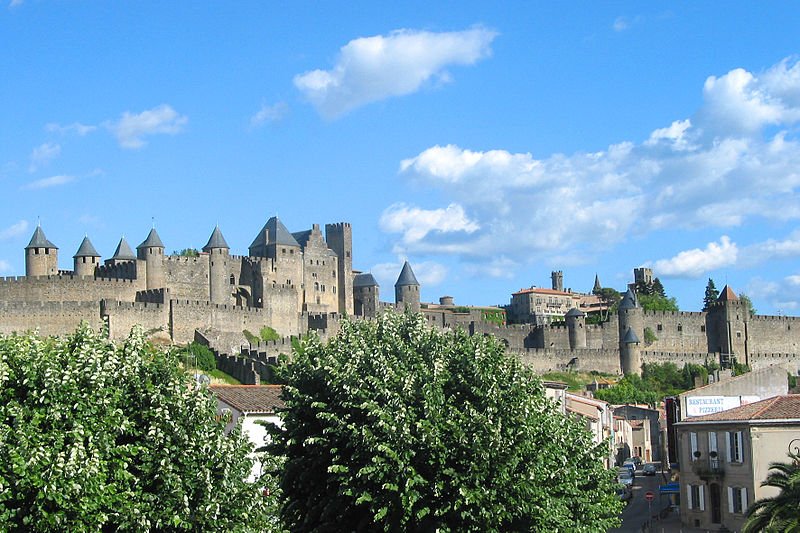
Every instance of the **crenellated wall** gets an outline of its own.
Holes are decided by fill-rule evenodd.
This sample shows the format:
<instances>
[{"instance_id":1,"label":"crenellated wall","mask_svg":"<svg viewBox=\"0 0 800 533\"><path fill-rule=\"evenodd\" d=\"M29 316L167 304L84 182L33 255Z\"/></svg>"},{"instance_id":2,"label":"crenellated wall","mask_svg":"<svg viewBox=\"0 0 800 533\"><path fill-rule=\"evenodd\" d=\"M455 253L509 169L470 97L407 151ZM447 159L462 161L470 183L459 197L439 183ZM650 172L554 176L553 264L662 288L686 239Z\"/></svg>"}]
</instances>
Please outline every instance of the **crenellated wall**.
<instances>
[{"instance_id":1,"label":"crenellated wall","mask_svg":"<svg viewBox=\"0 0 800 533\"><path fill-rule=\"evenodd\" d=\"M16 302L0 301L0 333L9 334L15 332L19 333L30 330L38 330L41 335L58 335L68 332L75 331L81 322L85 321L95 329L100 329L102 323L97 302L56 301L50 302Z\"/></svg>"},{"instance_id":2,"label":"crenellated wall","mask_svg":"<svg viewBox=\"0 0 800 533\"><path fill-rule=\"evenodd\" d=\"M100 300L106 298L133 301L136 292L140 287L136 281L127 279L96 279L89 277L82 277L71 275L53 275L36 277L10 277L0 278L0 301L11 302L58 302L62 301L81 302L92 302L96 305Z\"/></svg>"},{"instance_id":3,"label":"crenellated wall","mask_svg":"<svg viewBox=\"0 0 800 533\"><path fill-rule=\"evenodd\" d=\"M165 285L169 288L173 298L195 300L208 300L210 292L209 277L209 257L205 254L195 257L173 256L164 256L163 261L164 277Z\"/></svg>"},{"instance_id":4,"label":"crenellated wall","mask_svg":"<svg viewBox=\"0 0 800 533\"><path fill-rule=\"evenodd\" d=\"M785 352L800 353L800 318L796 317L774 316L756 316L749 317L747 324L748 348L751 354L762 352Z\"/></svg>"},{"instance_id":5,"label":"crenellated wall","mask_svg":"<svg viewBox=\"0 0 800 533\"><path fill-rule=\"evenodd\" d=\"M139 325L147 332L163 332L168 335L169 329L169 306L165 304L142 302L123 302L105 299L100 302L100 314L108 325L110 339L125 339L134 325Z\"/></svg>"},{"instance_id":6,"label":"crenellated wall","mask_svg":"<svg viewBox=\"0 0 800 533\"><path fill-rule=\"evenodd\" d=\"M702 352L710 350L706 331L707 327L707 313L693 312L643 311L643 328L650 328L657 339L652 344L646 345L647 350L658 351L685 352ZM641 332L640 340L644 341L644 332Z\"/></svg>"}]
</instances>

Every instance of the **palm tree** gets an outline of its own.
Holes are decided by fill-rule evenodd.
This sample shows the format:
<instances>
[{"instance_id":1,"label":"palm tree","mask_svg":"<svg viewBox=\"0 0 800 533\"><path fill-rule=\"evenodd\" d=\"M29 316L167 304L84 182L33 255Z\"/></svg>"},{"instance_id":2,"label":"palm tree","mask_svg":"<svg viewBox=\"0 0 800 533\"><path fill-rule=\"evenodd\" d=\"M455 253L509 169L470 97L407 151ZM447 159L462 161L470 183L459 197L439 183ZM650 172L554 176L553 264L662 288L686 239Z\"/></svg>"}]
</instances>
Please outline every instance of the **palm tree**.
<instances>
[{"instance_id":1,"label":"palm tree","mask_svg":"<svg viewBox=\"0 0 800 533\"><path fill-rule=\"evenodd\" d=\"M761 499L753 503L747 512L747 519L741 533L752 533L764 531L771 532L795 532L800 531L800 453L789 453L790 463L770 463L770 471L765 481L760 485L778 488L781 492L774 497Z\"/></svg>"}]
</instances>

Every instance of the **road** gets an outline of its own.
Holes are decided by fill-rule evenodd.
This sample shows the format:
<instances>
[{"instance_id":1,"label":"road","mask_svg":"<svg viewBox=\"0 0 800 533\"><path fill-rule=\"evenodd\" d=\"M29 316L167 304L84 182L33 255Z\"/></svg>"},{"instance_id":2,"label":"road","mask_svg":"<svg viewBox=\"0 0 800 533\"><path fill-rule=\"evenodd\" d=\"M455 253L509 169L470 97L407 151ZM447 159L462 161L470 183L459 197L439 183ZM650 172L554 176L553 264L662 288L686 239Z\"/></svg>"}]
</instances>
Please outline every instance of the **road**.
<instances>
[{"instance_id":1,"label":"road","mask_svg":"<svg viewBox=\"0 0 800 533\"><path fill-rule=\"evenodd\" d=\"M651 505L652 514L657 516L660 511L669 505L668 497L659 495L658 487L666 482L660 471L654 476L644 476L641 470L637 469L633 487L633 496L621 515L623 522L621 527L609 530L610 533L637 533L642 531L642 526L647 522L649 514L648 509L648 503L645 498L645 493L651 491L656 495ZM651 531L662 531L657 519L653 519Z\"/></svg>"}]
</instances>

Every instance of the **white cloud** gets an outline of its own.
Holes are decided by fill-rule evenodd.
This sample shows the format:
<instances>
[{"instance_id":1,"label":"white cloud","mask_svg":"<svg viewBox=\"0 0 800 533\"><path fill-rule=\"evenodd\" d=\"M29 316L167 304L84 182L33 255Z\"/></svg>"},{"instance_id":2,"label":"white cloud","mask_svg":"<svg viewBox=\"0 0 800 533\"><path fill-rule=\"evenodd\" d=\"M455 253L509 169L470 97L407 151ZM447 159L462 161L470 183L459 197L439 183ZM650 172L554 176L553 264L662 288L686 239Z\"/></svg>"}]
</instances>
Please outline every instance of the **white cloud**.
<instances>
[{"instance_id":1,"label":"white cloud","mask_svg":"<svg viewBox=\"0 0 800 533\"><path fill-rule=\"evenodd\" d=\"M480 228L476 223L468 218L460 205L452 204L443 209L427 210L408 206L399 202L387 208L383 213L380 220L380 226L384 231L392 233L403 233L403 242L410 243L418 242L432 232L443 233L463 232L468 234L476 231Z\"/></svg>"},{"instance_id":2,"label":"white cloud","mask_svg":"<svg viewBox=\"0 0 800 533\"><path fill-rule=\"evenodd\" d=\"M492 258L485 262L476 263L468 265L465 269L467 273L475 277L488 276L494 278L501 278L512 279L516 274L520 266L518 262L504 256Z\"/></svg>"},{"instance_id":3,"label":"white cloud","mask_svg":"<svg viewBox=\"0 0 800 533\"><path fill-rule=\"evenodd\" d=\"M384 36L365 37L354 39L340 49L338 60L331 70L314 70L295 76L294 84L325 118L335 118L365 104L394 96L406 95L417 91L427 82L434 80L446 83L451 78L445 69L452 65L470 65L489 55L491 43L496 36L496 32L482 28L474 28L466 31L436 33L427 31L399 30Z\"/></svg>"},{"instance_id":4,"label":"white cloud","mask_svg":"<svg viewBox=\"0 0 800 533\"><path fill-rule=\"evenodd\" d=\"M8 273L12 271L12 269L11 265L8 261L4 260L0 260L0 273Z\"/></svg>"},{"instance_id":5,"label":"white cloud","mask_svg":"<svg viewBox=\"0 0 800 533\"><path fill-rule=\"evenodd\" d=\"M11 0L9 4L10 9L11 8L14 8L20 6L24 3L24 0Z\"/></svg>"},{"instance_id":6,"label":"white cloud","mask_svg":"<svg viewBox=\"0 0 800 533\"><path fill-rule=\"evenodd\" d=\"M670 277L696 278L710 271L735 265L737 261L739 252L737 245L726 236L721 236L719 243L714 242L708 243L705 249L697 248L680 252L675 256L669 259L658 260L649 264L657 275L669 278Z\"/></svg>"},{"instance_id":7,"label":"white cloud","mask_svg":"<svg viewBox=\"0 0 800 533\"><path fill-rule=\"evenodd\" d=\"M627 18L622 16L616 18L612 26L615 31L620 32L625 30L629 28L630 24Z\"/></svg>"},{"instance_id":8,"label":"white cloud","mask_svg":"<svg viewBox=\"0 0 800 533\"><path fill-rule=\"evenodd\" d=\"M23 186L23 189L35 190L48 188L63 185L71 182L75 179L73 176L65 175L57 175L54 176L33 181Z\"/></svg>"},{"instance_id":9,"label":"white cloud","mask_svg":"<svg viewBox=\"0 0 800 533\"><path fill-rule=\"evenodd\" d=\"M262 104L261 108L250 118L250 126L253 128L260 126L266 123L272 123L280 121L287 115L289 108L285 102L279 102L272 105Z\"/></svg>"},{"instance_id":10,"label":"white cloud","mask_svg":"<svg viewBox=\"0 0 800 533\"><path fill-rule=\"evenodd\" d=\"M431 189L448 204L459 207L461 215L479 230L469 233L436 233L434 222L411 223L413 211L437 212L403 203L408 223L381 224L383 231L401 234L395 249L403 253L449 254L485 260L501 255L517 262L529 262L570 254L591 255L635 235L644 235L662 229L728 228L742 225L755 216L783 221L800 219L800 146L794 126L800 119L800 63L783 62L758 75L736 70L707 82L703 107L691 118L676 120L665 127L657 128L641 142L622 141L596 153L555 154L544 158L500 149L477 151L453 145L436 145L400 162L400 175L415 183L420 190ZM738 126L725 131L722 120L733 120ZM725 108L728 118L719 115Z\"/></svg>"},{"instance_id":11,"label":"white cloud","mask_svg":"<svg viewBox=\"0 0 800 533\"><path fill-rule=\"evenodd\" d=\"M96 130L98 127L91 125L87 125L77 122L67 125L61 125L57 123L47 123L44 129L49 132L62 134L74 133L80 136L84 136Z\"/></svg>"},{"instance_id":12,"label":"white cloud","mask_svg":"<svg viewBox=\"0 0 800 533\"><path fill-rule=\"evenodd\" d=\"M174 135L182 131L189 119L185 116L179 115L173 108L165 104L156 107L137 114L124 112L118 121L106 123L106 127L116 136L120 145L124 148L134 149L142 147L146 144L144 137L157 134L167 134Z\"/></svg>"},{"instance_id":13,"label":"white cloud","mask_svg":"<svg viewBox=\"0 0 800 533\"><path fill-rule=\"evenodd\" d=\"M21 220L4 229L0 230L0 240L5 240L13 238L21 235L25 233L28 229L29 225L26 220Z\"/></svg>"},{"instance_id":14,"label":"white cloud","mask_svg":"<svg viewBox=\"0 0 800 533\"><path fill-rule=\"evenodd\" d=\"M29 172L35 172L40 167L45 165L55 158L59 156L61 152L61 145L54 143L45 143L33 149L30 158Z\"/></svg>"},{"instance_id":15,"label":"white cloud","mask_svg":"<svg viewBox=\"0 0 800 533\"><path fill-rule=\"evenodd\" d=\"M382 263L374 265L370 271L376 279L381 289L381 299L385 301L393 301L394 297L394 285L402 269L403 265L405 259L400 258L397 262ZM447 267L439 263L431 261L422 261L418 262L410 262L413 271L421 286L426 287L433 287L439 285L447 278L448 272Z\"/></svg>"}]
</instances>

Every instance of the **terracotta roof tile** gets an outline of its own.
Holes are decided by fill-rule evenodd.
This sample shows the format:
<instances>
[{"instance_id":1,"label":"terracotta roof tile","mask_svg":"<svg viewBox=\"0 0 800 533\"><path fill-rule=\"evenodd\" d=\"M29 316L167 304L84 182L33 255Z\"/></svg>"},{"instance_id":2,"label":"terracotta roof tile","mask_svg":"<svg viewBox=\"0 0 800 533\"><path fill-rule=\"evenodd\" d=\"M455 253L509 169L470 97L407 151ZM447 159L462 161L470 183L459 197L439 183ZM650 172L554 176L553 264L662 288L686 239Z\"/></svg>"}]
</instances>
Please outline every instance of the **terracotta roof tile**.
<instances>
[{"instance_id":1,"label":"terracotta roof tile","mask_svg":"<svg viewBox=\"0 0 800 533\"><path fill-rule=\"evenodd\" d=\"M682 422L732 421L773 420L800 419L800 395L796 394L777 396L728 410L697 417L693 417Z\"/></svg>"},{"instance_id":2,"label":"terracotta roof tile","mask_svg":"<svg viewBox=\"0 0 800 533\"><path fill-rule=\"evenodd\" d=\"M208 388L216 397L240 411L246 413L275 413L277 409L283 408L285 405L281 397L282 389L282 385L212 385Z\"/></svg>"}]
</instances>

